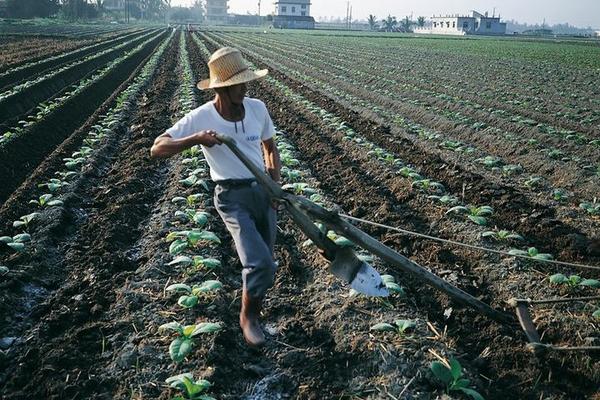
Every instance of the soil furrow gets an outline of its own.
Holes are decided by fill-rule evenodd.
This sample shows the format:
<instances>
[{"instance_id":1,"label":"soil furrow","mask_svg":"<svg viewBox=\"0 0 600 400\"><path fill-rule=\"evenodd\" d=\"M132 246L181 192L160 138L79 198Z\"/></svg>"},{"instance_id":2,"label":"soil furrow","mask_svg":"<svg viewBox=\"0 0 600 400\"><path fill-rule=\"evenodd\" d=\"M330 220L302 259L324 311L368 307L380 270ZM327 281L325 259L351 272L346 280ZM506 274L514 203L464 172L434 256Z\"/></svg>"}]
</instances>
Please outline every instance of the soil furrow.
<instances>
[{"instance_id":1,"label":"soil furrow","mask_svg":"<svg viewBox=\"0 0 600 400\"><path fill-rule=\"evenodd\" d=\"M119 327L118 323L102 321L104 313L115 300L115 289L121 286L136 267L139 260L135 244L145 230L143 225L163 187L166 170L149 162L149 148L157 133L168 127L168 116L176 105L164 100L171 98L178 85L178 78L175 74L178 48L176 40L168 50L152 84L139 98L138 112L132 117L132 126L123 136L119 145L108 159L104 170L99 170L77 196L71 206L81 217L72 228L76 230L71 241L64 246L65 283L42 305L46 312L33 331L37 333L27 344L28 352L14 360L15 369L7 381L6 387L12 398L26 398L34 394L44 398L106 398L111 390L111 381L94 373L97 364L101 364L104 356L105 336ZM60 307L67 304L71 307Z\"/></svg>"}]
</instances>

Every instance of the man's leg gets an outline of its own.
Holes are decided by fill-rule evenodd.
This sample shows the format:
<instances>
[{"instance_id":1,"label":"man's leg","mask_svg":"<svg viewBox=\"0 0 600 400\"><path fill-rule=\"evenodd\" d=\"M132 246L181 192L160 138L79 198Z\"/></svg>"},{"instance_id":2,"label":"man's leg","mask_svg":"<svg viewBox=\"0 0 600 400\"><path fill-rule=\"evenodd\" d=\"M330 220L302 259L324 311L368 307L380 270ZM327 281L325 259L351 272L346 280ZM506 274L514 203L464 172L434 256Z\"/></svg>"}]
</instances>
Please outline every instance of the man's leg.
<instances>
[{"instance_id":1,"label":"man's leg","mask_svg":"<svg viewBox=\"0 0 600 400\"><path fill-rule=\"evenodd\" d=\"M242 302L242 311L240 315L240 323L246 340L249 344L257 346L263 344L265 339L258 320L262 304L262 300L268 288L272 286L276 267L272 255L272 250L259 231L245 203L249 201L249 190L242 189L224 190L218 186L215 193L215 204L218 212L225 223L234 240L237 252L243 267L242 274L243 287Z\"/></svg>"}]
</instances>

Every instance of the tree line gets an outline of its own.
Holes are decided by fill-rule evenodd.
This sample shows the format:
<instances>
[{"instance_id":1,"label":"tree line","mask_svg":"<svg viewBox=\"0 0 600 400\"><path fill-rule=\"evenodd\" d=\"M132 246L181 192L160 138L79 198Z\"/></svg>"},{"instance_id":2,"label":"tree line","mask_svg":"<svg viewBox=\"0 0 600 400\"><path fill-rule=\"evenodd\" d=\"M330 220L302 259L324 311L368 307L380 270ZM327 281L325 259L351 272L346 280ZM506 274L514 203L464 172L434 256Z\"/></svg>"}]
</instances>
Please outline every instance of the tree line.
<instances>
[{"instance_id":1,"label":"tree line","mask_svg":"<svg viewBox=\"0 0 600 400\"><path fill-rule=\"evenodd\" d=\"M399 21L397 19L395 16L388 15L387 18L378 21L376 16L372 15L369 15L368 22L371 31L375 31L382 30L388 32L412 32L412 27L415 26L423 27L426 22L425 16L419 16L416 21L411 20L411 18L407 16Z\"/></svg>"},{"instance_id":2,"label":"tree line","mask_svg":"<svg viewBox=\"0 0 600 400\"><path fill-rule=\"evenodd\" d=\"M112 12L106 9L107 0L6 0L5 9L8 17L15 18L24 18L49 17L59 15L69 19L85 19L100 18ZM123 0L124 8L120 12L123 16L151 20L164 18L165 13L171 9L171 0ZM200 3L199 0L195 3Z\"/></svg>"}]
</instances>

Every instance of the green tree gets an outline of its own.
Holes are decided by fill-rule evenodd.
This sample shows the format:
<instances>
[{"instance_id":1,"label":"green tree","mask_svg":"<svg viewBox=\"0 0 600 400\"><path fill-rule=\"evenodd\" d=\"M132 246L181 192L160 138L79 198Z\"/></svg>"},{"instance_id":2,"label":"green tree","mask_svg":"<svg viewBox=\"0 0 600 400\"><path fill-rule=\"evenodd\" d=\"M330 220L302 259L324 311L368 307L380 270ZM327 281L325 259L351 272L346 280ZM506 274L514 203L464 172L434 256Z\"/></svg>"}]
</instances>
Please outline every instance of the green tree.
<instances>
[{"instance_id":1,"label":"green tree","mask_svg":"<svg viewBox=\"0 0 600 400\"><path fill-rule=\"evenodd\" d=\"M412 32L411 27L413 24L414 26L414 22L410 20L410 19L407 15L405 18L401 20L400 25L401 28L403 32Z\"/></svg>"},{"instance_id":2,"label":"green tree","mask_svg":"<svg viewBox=\"0 0 600 400\"><path fill-rule=\"evenodd\" d=\"M390 32L394 31L398 23L396 17L392 17L390 14L386 19L382 20L382 24L384 29L386 32Z\"/></svg>"},{"instance_id":3,"label":"green tree","mask_svg":"<svg viewBox=\"0 0 600 400\"><path fill-rule=\"evenodd\" d=\"M368 22L370 29L371 30L373 31L378 29L378 24L375 16L371 14L368 18Z\"/></svg>"},{"instance_id":4,"label":"green tree","mask_svg":"<svg viewBox=\"0 0 600 400\"><path fill-rule=\"evenodd\" d=\"M23 18L46 17L53 15L59 10L58 0L6 0L6 7L8 16L14 18Z\"/></svg>"},{"instance_id":5,"label":"green tree","mask_svg":"<svg viewBox=\"0 0 600 400\"><path fill-rule=\"evenodd\" d=\"M425 26L426 18L423 16L419 16L417 20L417 24L420 28L421 27Z\"/></svg>"}]
</instances>

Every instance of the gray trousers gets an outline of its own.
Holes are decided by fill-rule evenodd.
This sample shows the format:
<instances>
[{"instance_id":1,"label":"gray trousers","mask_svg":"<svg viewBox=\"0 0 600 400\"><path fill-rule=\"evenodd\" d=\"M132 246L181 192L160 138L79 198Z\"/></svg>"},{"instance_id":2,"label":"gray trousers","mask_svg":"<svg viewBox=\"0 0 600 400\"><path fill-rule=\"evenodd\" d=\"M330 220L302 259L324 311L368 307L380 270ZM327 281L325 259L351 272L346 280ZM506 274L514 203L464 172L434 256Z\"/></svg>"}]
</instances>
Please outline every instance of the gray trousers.
<instances>
[{"instance_id":1,"label":"gray trousers","mask_svg":"<svg viewBox=\"0 0 600 400\"><path fill-rule=\"evenodd\" d=\"M274 260L273 251L277 229L276 212L272 207L267 192L259 185L255 183L249 186L227 188L220 185L215 186L214 201L215 207L233 238L242 267L242 282L251 297L263 297L268 289L273 285L277 265Z\"/></svg>"}]
</instances>

